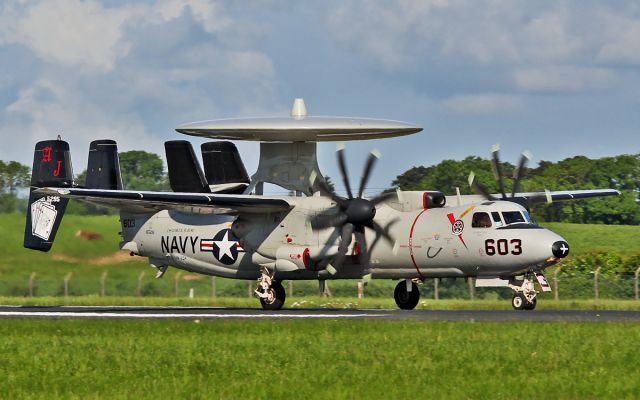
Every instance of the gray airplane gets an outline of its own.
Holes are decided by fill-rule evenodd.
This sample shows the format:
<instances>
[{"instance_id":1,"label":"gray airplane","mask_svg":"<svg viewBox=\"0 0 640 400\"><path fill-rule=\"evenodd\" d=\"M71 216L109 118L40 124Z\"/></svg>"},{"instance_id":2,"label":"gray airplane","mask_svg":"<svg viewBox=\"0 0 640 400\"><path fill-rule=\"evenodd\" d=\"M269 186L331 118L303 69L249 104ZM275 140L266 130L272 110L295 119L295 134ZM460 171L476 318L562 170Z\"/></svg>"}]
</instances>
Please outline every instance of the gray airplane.
<instances>
[{"instance_id":1,"label":"gray airplane","mask_svg":"<svg viewBox=\"0 0 640 400\"><path fill-rule=\"evenodd\" d=\"M36 143L24 243L25 247L47 252L51 247L70 198L119 210L122 229L120 248L148 259L160 279L169 267L226 278L257 280L256 294L264 309L279 310L286 300L282 280L319 280L322 289L326 279L399 279L393 295L400 309L412 309L420 302L417 284L428 278L475 278L477 287L508 287L513 290L512 307L520 311L536 308L536 281L544 292L551 290L542 272L569 255L569 245L562 237L533 223L527 211L531 204L620 194L612 189L523 193L517 192L529 155L523 153L510 194L504 190L497 146L492 150L493 166L500 183L500 194L490 194L470 174L469 183L479 195L446 195L437 191L399 191L365 199L364 191L379 154L372 152L367 161L356 193L352 190L342 146L337 150L337 161L347 196L337 196L318 169L315 149L319 140L358 140L414 134L422 128L400 122L358 118L308 117L302 100L296 100L290 118L231 119L191 123L176 129L182 133L219 139L262 141L258 171L249 179L234 143L216 140L202 145L203 172L189 141L170 141L165 144L172 193L123 190L115 141L95 140L90 147L86 182L83 188L74 183L68 143L58 139ZM262 196L263 183L272 183L294 192L291 196Z\"/></svg>"}]
</instances>

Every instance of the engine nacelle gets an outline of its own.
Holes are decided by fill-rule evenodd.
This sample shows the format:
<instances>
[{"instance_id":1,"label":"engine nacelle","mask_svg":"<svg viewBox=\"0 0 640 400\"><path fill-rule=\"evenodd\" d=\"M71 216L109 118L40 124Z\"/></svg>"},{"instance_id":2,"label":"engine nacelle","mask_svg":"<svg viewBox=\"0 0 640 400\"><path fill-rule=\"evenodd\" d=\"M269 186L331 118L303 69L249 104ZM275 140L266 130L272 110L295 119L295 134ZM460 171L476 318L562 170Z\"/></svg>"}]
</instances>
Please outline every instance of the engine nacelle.
<instances>
[{"instance_id":1,"label":"engine nacelle","mask_svg":"<svg viewBox=\"0 0 640 400\"><path fill-rule=\"evenodd\" d=\"M427 191L423 193L423 208L443 208L446 204L446 196L442 192L436 191Z\"/></svg>"}]
</instances>

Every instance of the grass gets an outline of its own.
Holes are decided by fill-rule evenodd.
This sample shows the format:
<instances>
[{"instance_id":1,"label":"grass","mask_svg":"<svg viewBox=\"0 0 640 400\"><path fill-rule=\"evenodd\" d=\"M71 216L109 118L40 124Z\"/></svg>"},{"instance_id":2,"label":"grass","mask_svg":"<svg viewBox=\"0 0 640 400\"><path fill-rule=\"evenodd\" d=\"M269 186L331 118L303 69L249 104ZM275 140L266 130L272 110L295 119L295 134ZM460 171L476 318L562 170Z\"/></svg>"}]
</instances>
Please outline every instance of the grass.
<instances>
[{"instance_id":1,"label":"grass","mask_svg":"<svg viewBox=\"0 0 640 400\"><path fill-rule=\"evenodd\" d=\"M586 224L552 223L542 223L541 225L564 237L570 245L572 255L583 255L590 252L609 251L616 253L624 257L640 254L640 241L636 239L640 236L640 226L618 225Z\"/></svg>"},{"instance_id":2,"label":"grass","mask_svg":"<svg viewBox=\"0 0 640 400\"><path fill-rule=\"evenodd\" d=\"M122 297L78 296L76 297L36 297L32 298L18 297L0 297L0 304L5 305L40 306L155 306L207 307L260 308L258 298L218 297L214 299L201 297L192 299L185 297ZM285 308L325 308L348 309L397 309L393 298L378 298L372 297L360 299L349 297L339 297L325 298L316 296L299 297L287 298ZM617 300L603 299L598 301L592 300L563 300L539 299L536 310L605 310L640 311L640 301L630 300ZM420 310L511 310L510 300L460 300L456 299L434 300L427 299L421 301L416 308Z\"/></svg>"},{"instance_id":3,"label":"grass","mask_svg":"<svg viewBox=\"0 0 640 400\"><path fill-rule=\"evenodd\" d=\"M297 398L321 399L362 398L418 398L487 399L547 397L556 399L595 398L637 398L640 388L637 344L640 339L640 325L631 323L476 323L371 321L184 321L19 320L0 323L0 398L97 398L186 398L288 399Z\"/></svg>"}]
</instances>

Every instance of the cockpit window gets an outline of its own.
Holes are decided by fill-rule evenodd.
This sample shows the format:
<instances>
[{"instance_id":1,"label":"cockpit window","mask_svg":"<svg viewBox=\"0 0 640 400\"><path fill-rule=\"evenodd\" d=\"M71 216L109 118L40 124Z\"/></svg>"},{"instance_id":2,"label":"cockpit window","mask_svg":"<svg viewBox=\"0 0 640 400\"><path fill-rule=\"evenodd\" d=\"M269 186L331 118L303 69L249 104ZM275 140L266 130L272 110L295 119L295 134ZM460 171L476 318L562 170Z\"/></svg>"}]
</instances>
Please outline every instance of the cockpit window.
<instances>
[{"instance_id":1,"label":"cockpit window","mask_svg":"<svg viewBox=\"0 0 640 400\"><path fill-rule=\"evenodd\" d=\"M473 214L472 223L472 227L475 228L486 228L491 227L492 223L488 213L482 212L477 212Z\"/></svg>"},{"instance_id":2,"label":"cockpit window","mask_svg":"<svg viewBox=\"0 0 640 400\"><path fill-rule=\"evenodd\" d=\"M502 214L505 224L510 225L508 224L518 223L522 223L526 222L520 211L508 211L506 212L502 212Z\"/></svg>"},{"instance_id":3,"label":"cockpit window","mask_svg":"<svg viewBox=\"0 0 640 400\"><path fill-rule=\"evenodd\" d=\"M503 225L503 223L499 212L491 212L492 218L496 226L499 227Z\"/></svg>"}]
</instances>

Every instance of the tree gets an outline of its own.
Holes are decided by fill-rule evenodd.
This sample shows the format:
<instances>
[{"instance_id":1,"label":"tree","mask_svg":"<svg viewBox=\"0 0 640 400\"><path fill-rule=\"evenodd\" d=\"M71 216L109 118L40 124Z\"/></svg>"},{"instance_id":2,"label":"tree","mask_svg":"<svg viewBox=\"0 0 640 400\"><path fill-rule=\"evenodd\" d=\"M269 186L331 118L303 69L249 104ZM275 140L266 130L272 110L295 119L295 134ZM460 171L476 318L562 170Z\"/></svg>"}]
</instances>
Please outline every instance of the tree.
<instances>
[{"instance_id":1,"label":"tree","mask_svg":"<svg viewBox=\"0 0 640 400\"><path fill-rule=\"evenodd\" d=\"M159 191L168 189L168 181L161 158L156 154L138 150L124 152L119 154L123 186L129 190L142 190Z\"/></svg>"},{"instance_id":2,"label":"tree","mask_svg":"<svg viewBox=\"0 0 640 400\"><path fill-rule=\"evenodd\" d=\"M26 206L26 201L18 197L18 190L29 187L30 181L29 167L14 161L5 162L0 160L0 212L13 212L23 210Z\"/></svg>"},{"instance_id":3,"label":"tree","mask_svg":"<svg viewBox=\"0 0 640 400\"><path fill-rule=\"evenodd\" d=\"M556 162L540 161L538 168L526 168L519 191L566 190L608 188L613 188L621 191L623 195L616 197L599 198L577 201L557 202L550 205L542 204L534 206L531 213L537 220L582 223L635 224L640 224L640 207L638 203L638 189L640 185L640 155L622 155L614 157L606 157L595 160L582 156L577 156ZM471 194L467 179L469 172L474 171L477 180L491 193L498 193L499 189L490 161L482 158L470 156L462 160L445 160L435 165L427 167L423 166L413 167L397 177L391 184L403 190L439 190L447 194L453 193L455 187L459 187L462 194ZM511 192L515 167L509 163L501 163L501 170L507 194Z\"/></svg>"}]
</instances>

